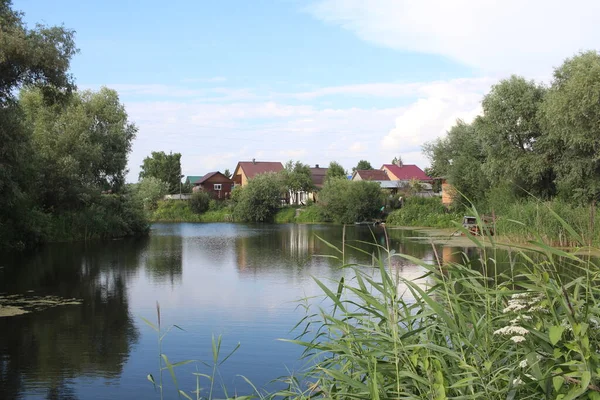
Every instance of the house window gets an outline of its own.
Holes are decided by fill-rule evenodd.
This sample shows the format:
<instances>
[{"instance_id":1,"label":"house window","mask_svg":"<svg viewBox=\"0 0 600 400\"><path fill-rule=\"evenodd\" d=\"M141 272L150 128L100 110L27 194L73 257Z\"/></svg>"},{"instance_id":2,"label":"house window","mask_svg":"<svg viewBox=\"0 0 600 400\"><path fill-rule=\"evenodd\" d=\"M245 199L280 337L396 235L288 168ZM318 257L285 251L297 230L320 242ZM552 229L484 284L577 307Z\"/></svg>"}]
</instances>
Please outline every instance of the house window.
<instances>
[{"instance_id":1,"label":"house window","mask_svg":"<svg viewBox=\"0 0 600 400\"><path fill-rule=\"evenodd\" d=\"M216 191L220 191L222 188L222 184L214 184L214 190Z\"/></svg>"}]
</instances>

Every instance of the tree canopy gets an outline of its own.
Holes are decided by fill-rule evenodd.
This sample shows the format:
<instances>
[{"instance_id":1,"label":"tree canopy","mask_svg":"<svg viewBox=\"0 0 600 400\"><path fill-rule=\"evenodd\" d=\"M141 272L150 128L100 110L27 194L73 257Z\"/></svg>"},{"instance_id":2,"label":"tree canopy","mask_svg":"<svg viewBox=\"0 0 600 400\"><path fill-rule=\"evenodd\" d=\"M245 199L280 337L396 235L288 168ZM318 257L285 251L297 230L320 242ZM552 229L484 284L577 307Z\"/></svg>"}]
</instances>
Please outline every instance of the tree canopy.
<instances>
[{"instance_id":1,"label":"tree canopy","mask_svg":"<svg viewBox=\"0 0 600 400\"><path fill-rule=\"evenodd\" d=\"M461 193L476 204L481 204L498 197L498 189L503 188L518 198L532 195L546 200L557 195L576 203L583 204L594 203L600 200L600 54L595 51L587 51L568 59L554 71L554 78L549 88L515 75L494 85L482 102L482 113L470 125L460 120L448 132L447 136L426 144L422 149L431 162L430 174L445 177ZM493 193L488 194L488 188L494 188Z\"/></svg>"},{"instance_id":2,"label":"tree canopy","mask_svg":"<svg viewBox=\"0 0 600 400\"><path fill-rule=\"evenodd\" d=\"M354 172L357 170L372 170L374 169L370 163L371 162L369 162L365 160L361 160L358 162L356 167L353 167L352 171Z\"/></svg>"},{"instance_id":3,"label":"tree canopy","mask_svg":"<svg viewBox=\"0 0 600 400\"><path fill-rule=\"evenodd\" d=\"M311 171L309 165L304 164L299 161L294 162L290 159L286 164L282 172L283 176L283 183L285 187L289 192L291 197L291 202L297 204L297 196L299 192L310 192L314 187Z\"/></svg>"},{"instance_id":4,"label":"tree canopy","mask_svg":"<svg viewBox=\"0 0 600 400\"><path fill-rule=\"evenodd\" d=\"M182 175L181 174L181 153L172 153L167 154L162 151L159 152L152 152L150 156L145 158L141 166L141 171L139 174L139 178L153 177L167 183L169 187L169 194L179 193L180 189Z\"/></svg>"},{"instance_id":5,"label":"tree canopy","mask_svg":"<svg viewBox=\"0 0 600 400\"><path fill-rule=\"evenodd\" d=\"M328 169L326 175L326 180L328 180L334 178L347 178L347 176L346 172L342 166L338 163L335 161L331 161L328 167Z\"/></svg>"}]
</instances>

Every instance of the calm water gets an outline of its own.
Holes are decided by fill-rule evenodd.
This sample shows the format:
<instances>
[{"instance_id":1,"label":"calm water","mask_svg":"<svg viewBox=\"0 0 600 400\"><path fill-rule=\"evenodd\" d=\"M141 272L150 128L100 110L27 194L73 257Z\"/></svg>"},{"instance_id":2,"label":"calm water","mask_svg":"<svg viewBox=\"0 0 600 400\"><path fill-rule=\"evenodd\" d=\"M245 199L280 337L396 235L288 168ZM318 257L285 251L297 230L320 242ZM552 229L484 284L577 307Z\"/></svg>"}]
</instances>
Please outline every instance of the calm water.
<instances>
[{"instance_id":1,"label":"calm water","mask_svg":"<svg viewBox=\"0 0 600 400\"><path fill-rule=\"evenodd\" d=\"M163 325L177 324L186 331L172 330L165 340L163 350L172 362L187 359L210 361L211 335L223 334L223 354L241 343L241 347L221 368L222 380L231 392L248 393L250 388L238 375L244 375L259 387L278 388L270 380L302 368L297 361L301 348L276 340L295 336L290 330L304 315L296 300L309 296L311 304L320 302L320 292L312 277L331 282L350 272L339 268L340 262L319 255L335 255L335 251L318 239L317 235L334 244L342 243L342 227L336 226L302 225L155 224L150 237L140 240L124 240L83 244L50 245L32 254L0 257L0 293L33 296L51 295L83 300L82 305L67 305L13 317L0 318L0 399L52 399L159 398L145 375L151 373L157 377L157 334L143 322L141 316L156 322L156 302L160 302ZM391 248L429 261L435 258L431 245L411 239L415 231L389 230ZM382 228L372 231L367 227L349 227L345 239L370 252L369 246L355 242L359 240L386 244ZM177 368L181 389L195 389L194 364ZM393 267L403 276L414 279L422 274L421 268L397 259ZM360 252L347 250L347 260L370 265L371 257ZM438 248L439 254L447 257L457 249ZM197 365L200 372L208 372L204 366Z\"/></svg>"}]
</instances>

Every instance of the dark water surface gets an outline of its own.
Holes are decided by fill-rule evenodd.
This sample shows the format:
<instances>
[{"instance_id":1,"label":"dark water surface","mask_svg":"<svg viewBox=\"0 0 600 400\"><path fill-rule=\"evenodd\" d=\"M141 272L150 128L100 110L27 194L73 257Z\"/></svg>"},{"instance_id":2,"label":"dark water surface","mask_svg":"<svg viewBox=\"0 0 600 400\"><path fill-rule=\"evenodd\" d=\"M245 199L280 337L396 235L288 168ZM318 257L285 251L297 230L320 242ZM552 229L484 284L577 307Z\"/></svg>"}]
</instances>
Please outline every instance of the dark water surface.
<instances>
[{"instance_id":1,"label":"dark water surface","mask_svg":"<svg viewBox=\"0 0 600 400\"><path fill-rule=\"evenodd\" d=\"M16 256L2 255L0 259L0 295L49 296L82 299L81 305L64 305L13 317L0 317L0 399L112 399L159 398L146 376L150 373L158 377L157 335L140 317L156 322L156 302L160 302L163 326L177 324L186 331L171 330L163 344L163 350L172 362L188 359L211 361L211 335L223 335L222 353L226 354L240 342L242 347L221 367L222 378L230 393L248 394L250 388L239 375L244 375L257 386L275 390L278 385L267 382L301 368L299 347L276 339L294 337L290 329L305 315L296 300L321 294L312 276L331 283L350 272L339 268L340 261L316 255L338 255L335 251L318 239L317 235L338 246L342 241L341 226L309 225L171 224L154 224L150 238L88 243L49 245L36 252ZM432 262L436 255L429 243L408 239L416 233L404 230L389 230L390 248ZM371 247L356 241L386 243L383 228L348 227L345 240L371 252ZM202 364L190 364L176 368L180 387L187 391L195 389L194 371L209 372ZM397 258L393 267L403 277L416 278L422 274L422 268ZM346 261L371 264L371 256L347 248ZM448 257L455 249L437 247L439 257ZM168 398L176 398L169 383ZM312 298L309 303L318 303L320 299ZM167 372L163 379L171 382Z\"/></svg>"}]
</instances>

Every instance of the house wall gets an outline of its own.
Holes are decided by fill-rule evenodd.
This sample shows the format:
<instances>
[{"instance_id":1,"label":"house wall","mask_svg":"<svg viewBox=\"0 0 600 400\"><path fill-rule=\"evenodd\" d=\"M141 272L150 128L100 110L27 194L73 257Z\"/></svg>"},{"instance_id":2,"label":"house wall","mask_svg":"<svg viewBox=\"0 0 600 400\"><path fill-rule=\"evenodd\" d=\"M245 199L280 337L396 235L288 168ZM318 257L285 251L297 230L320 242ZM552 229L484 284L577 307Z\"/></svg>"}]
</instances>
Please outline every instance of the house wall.
<instances>
[{"instance_id":1,"label":"house wall","mask_svg":"<svg viewBox=\"0 0 600 400\"><path fill-rule=\"evenodd\" d=\"M232 180L220 174L216 174L211 177L205 181L202 185L202 190L208 193L215 199L226 199L230 197L233 186ZM219 191L214 189L214 184L221 184L221 190Z\"/></svg>"},{"instance_id":2,"label":"house wall","mask_svg":"<svg viewBox=\"0 0 600 400\"><path fill-rule=\"evenodd\" d=\"M247 184L248 180L242 168L236 167L236 171L235 169L234 174L232 177L232 179L236 185L239 185L244 186Z\"/></svg>"},{"instance_id":3,"label":"house wall","mask_svg":"<svg viewBox=\"0 0 600 400\"><path fill-rule=\"evenodd\" d=\"M387 174L390 180L394 180L397 181L399 180L397 176L392 173L388 168L384 166L382 169L382 170L386 171Z\"/></svg>"},{"instance_id":4,"label":"house wall","mask_svg":"<svg viewBox=\"0 0 600 400\"><path fill-rule=\"evenodd\" d=\"M452 203L454 198L455 192L455 190L453 186L445 181L443 181L441 186L442 190L442 203L446 206L450 206Z\"/></svg>"},{"instance_id":5,"label":"house wall","mask_svg":"<svg viewBox=\"0 0 600 400\"><path fill-rule=\"evenodd\" d=\"M363 180L361 176L357 173L353 175L352 180L355 181L359 181Z\"/></svg>"}]
</instances>

